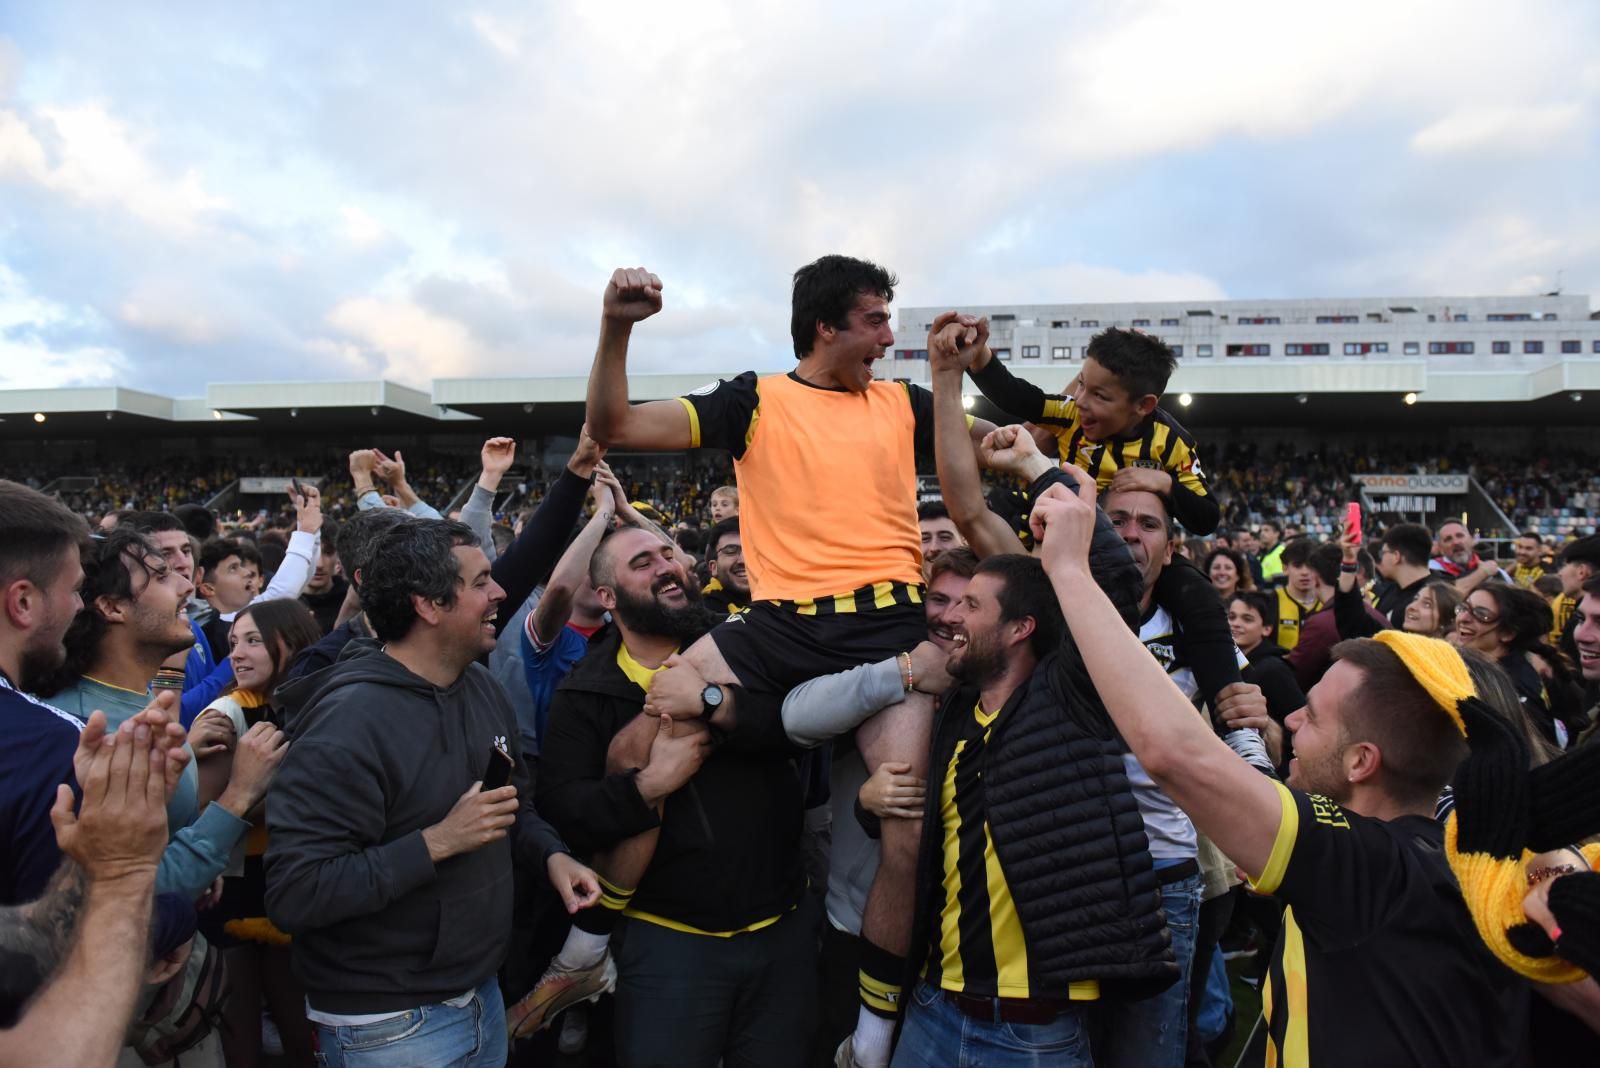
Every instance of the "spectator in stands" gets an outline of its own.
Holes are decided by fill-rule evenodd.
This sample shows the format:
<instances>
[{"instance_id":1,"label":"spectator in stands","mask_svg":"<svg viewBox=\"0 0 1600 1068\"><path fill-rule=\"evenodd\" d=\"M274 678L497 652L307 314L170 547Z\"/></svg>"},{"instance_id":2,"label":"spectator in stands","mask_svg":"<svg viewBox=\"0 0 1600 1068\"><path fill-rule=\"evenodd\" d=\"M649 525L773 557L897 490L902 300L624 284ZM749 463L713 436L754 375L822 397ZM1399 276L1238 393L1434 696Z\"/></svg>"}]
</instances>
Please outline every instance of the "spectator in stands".
<instances>
[{"instance_id":1,"label":"spectator in stands","mask_svg":"<svg viewBox=\"0 0 1600 1068\"><path fill-rule=\"evenodd\" d=\"M720 614L735 613L752 602L738 516L714 524L706 536L706 558L711 581L703 591L707 607Z\"/></svg>"},{"instance_id":2,"label":"spectator in stands","mask_svg":"<svg viewBox=\"0 0 1600 1068\"><path fill-rule=\"evenodd\" d=\"M1267 982L1267 1058L1278 1063L1465 1063L1506 1066L1520 1063L1527 1017L1527 988L1481 951L1468 910L1441 858L1443 830L1433 819L1435 800L1467 749L1449 714L1420 682L1433 659L1458 656L1447 645L1414 638L1421 650L1376 639L1340 644L1335 665L1310 697L1309 709L1289 717L1297 754L1287 787L1244 766L1138 648L1094 580L1085 559L1094 520L1093 495L1040 498L1032 517L1047 569L1090 676L1132 752L1196 823L1256 884L1291 906ZM1417 983L1419 961L1428 981Z\"/></svg>"},{"instance_id":3,"label":"spectator in stands","mask_svg":"<svg viewBox=\"0 0 1600 1068\"><path fill-rule=\"evenodd\" d=\"M1262 579L1268 584L1276 584L1284 571L1282 556L1286 546L1282 536L1282 528L1276 520L1267 520L1261 523L1259 530L1259 555Z\"/></svg>"},{"instance_id":4,"label":"spectator in stands","mask_svg":"<svg viewBox=\"0 0 1600 1068\"><path fill-rule=\"evenodd\" d=\"M85 602L66 634L66 661L40 688L53 704L86 721L92 710L103 710L112 729L146 709L151 682L165 659L187 649L193 638L185 610L191 585L168 567L159 551L135 531L119 529L93 544L83 558ZM225 791L201 812L198 773L192 765L186 768L168 807L174 840L163 856L158 877L158 890L182 892L190 901L200 897L224 871L234 847L249 828L244 816L264 795L281 755L279 735L269 727L264 739L242 748Z\"/></svg>"},{"instance_id":5,"label":"spectator in stands","mask_svg":"<svg viewBox=\"0 0 1600 1068\"><path fill-rule=\"evenodd\" d=\"M291 1063L310 1065L313 1053L312 1033L304 1014L304 992L290 974L287 939L266 920L262 858L266 842L264 814L258 811L247 815L253 831L246 840L243 861L230 866L220 904L204 913L202 926L209 940L223 949L232 990L223 1041L229 1068L254 1068L261 1059L261 1007L264 998ZM194 734L215 742L195 741L202 792L209 777L227 783L237 747L258 724L281 725L283 719L272 706L272 695L296 655L323 635L309 607L297 600L280 599L247 606L236 616L229 636L236 686L210 704L195 722Z\"/></svg>"},{"instance_id":6,"label":"spectator in stands","mask_svg":"<svg viewBox=\"0 0 1600 1068\"><path fill-rule=\"evenodd\" d=\"M353 590L359 593L362 570L370 563L372 551L382 536L394 527L412 520L410 514L398 509L381 508L359 512L341 525L338 543L341 570L348 576ZM286 682L329 666L337 660L345 645L354 638L369 638L373 636L358 601L353 612L347 604L344 610L347 616L319 641L299 654L288 669Z\"/></svg>"},{"instance_id":7,"label":"spectator in stands","mask_svg":"<svg viewBox=\"0 0 1600 1068\"><path fill-rule=\"evenodd\" d=\"M590 562L597 547L609 531L620 503L627 503L617 478L602 462L596 466L595 481L590 493L592 514L564 551L548 581L536 607L526 617L522 646L522 660L528 689L532 695L533 721L521 724L525 747L532 745L531 752L541 752L551 702L557 687L587 650L591 638L606 624L606 612L589 579Z\"/></svg>"},{"instance_id":8,"label":"spectator in stands","mask_svg":"<svg viewBox=\"0 0 1600 1068\"><path fill-rule=\"evenodd\" d=\"M348 584L340 569L338 551L339 523L329 521L324 523L320 535L320 549L314 569L299 598L311 611L322 634L326 634L334 628L349 588Z\"/></svg>"},{"instance_id":9,"label":"spectator in stands","mask_svg":"<svg viewBox=\"0 0 1600 1068\"><path fill-rule=\"evenodd\" d=\"M1304 693L1288 660L1288 652L1273 641L1273 598L1263 591L1242 590L1235 593L1227 605L1229 625L1236 644L1249 661L1242 673L1244 681L1261 688L1272 723L1258 725L1275 767L1286 774L1288 761L1292 754L1285 726L1288 716L1306 705Z\"/></svg>"},{"instance_id":10,"label":"spectator in stands","mask_svg":"<svg viewBox=\"0 0 1600 1068\"><path fill-rule=\"evenodd\" d=\"M712 523L719 523L739 515L739 494L735 485L723 485L714 490L710 496L709 507Z\"/></svg>"},{"instance_id":11,"label":"spectator in stands","mask_svg":"<svg viewBox=\"0 0 1600 1068\"><path fill-rule=\"evenodd\" d=\"M1466 595L1492 577L1510 583L1512 578L1499 567L1497 560L1480 558L1476 552L1477 537L1460 520L1446 520L1435 532L1440 554L1430 561L1430 568L1454 581L1459 592Z\"/></svg>"},{"instance_id":12,"label":"spectator in stands","mask_svg":"<svg viewBox=\"0 0 1600 1068\"><path fill-rule=\"evenodd\" d=\"M1300 639L1301 627L1306 619L1328 606L1322 596L1321 579L1310 561L1319 544L1313 539L1302 537L1286 543L1278 554L1284 581L1277 589L1277 613L1276 636L1279 645L1292 652Z\"/></svg>"},{"instance_id":13,"label":"spectator in stands","mask_svg":"<svg viewBox=\"0 0 1600 1068\"><path fill-rule=\"evenodd\" d=\"M929 563L943 552L953 548L964 547L966 543L942 500L920 502L917 509L917 514L925 573Z\"/></svg>"},{"instance_id":14,"label":"spectator in stands","mask_svg":"<svg viewBox=\"0 0 1600 1068\"><path fill-rule=\"evenodd\" d=\"M1559 574L1562 584L1562 596L1551 603L1553 616L1549 644L1571 651L1571 637L1573 612L1582 595L1585 584L1593 577L1600 574L1600 535L1592 535L1569 542L1561 551Z\"/></svg>"},{"instance_id":15,"label":"spectator in stands","mask_svg":"<svg viewBox=\"0 0 1600 1068\"><path fill-rule=\"evenodd\" d=\"M1513 552L1515 560L1515 566L1511 573L1513 581L1521 587L1531 589L1539 578L1547 573L1543 565L1544 549L1542 541L1537 533L1532 531L1524 531L1513 540Z\"/></svg>"},{"instance_id":16,"label":"spectator in stands","mask_svg":"<svg viewBox=\"0 0 1600 1068\"><path fill-rule=\"evenodd\" d=\"M1435 581L1424 584L1404 610L1402 625L1399 629L1429 637L1447 639L1455 630L1455 620L1462 598L1452 583Z\"/></svg>"},{"instance_id":17,"label":"spectator in stands","mask_svg":"<svg viewBox=\"0 0 1600 1068\"><path fill-rule=\"evenodd\" d=\"M1433 544L1433 534L1421 524L1402 523L1390 528L1383 537L1377 563L1379 574L1384 580L1376 607L1389 618L1392 627L1403 628L1407 607L1429 581L1438 581L1429 565ZM1453 619L1443 619L1440 624L1448 629L1454 628Z\"/></svg>"},{"instance_id":18,"label":"spectator in stands","mask_svg":"<svg viewBox=\"0 0 1600 1068\"><path fill-rule=\"evenodd\" d=\"M1211 551L1205 558L1202 569L1225 604L1239 591L1256 589L1254 577L1242 553L1226 546L1219 546Z\"/></svg>"},{"instance_id":19,"label":"spectator in stands","mask_svg":"<svg viewBox=\"0 0 1600 1068\"><path fill-rule=\"evenodd\" d=\"M214 657L219 661L228 655L228 628L238 610L255 601L299 597L320 556L319 539L323 521L319 490L303 484L299 495L291 494L295 509L295 531L289 536L287 555L262 592L256 594L260 581L260 553L255 553L255 563L251 561L252 551L244 545L213 540L201 548L198 588L215 615L203 624Z\"/></svg>"},{"instance_id":20,"label":"spectator in stands","mask_svg":"<svg viewBox=\"0 0 1600 1068\"><path fill-rule=\"evenodd\" d=\"M361 510L383 507L387 504L375 489L374 478L380 478L389 484L395 499L393 506L400 508L419 518L439 519L441 515L435 508L421 500L406 480L406 468L402 453L398 449L392 459L376 449L355 450L349 455L348 462L358 506Z\"/></svg>"},{"instance_id":21,"label":"spectator in stands","mask_svg":"<svg viewBox=\"0 0 1600 1068\"><path fill-rule=\"evenodd\" d=\"M183 662L180 720L186 727L193 722L196 715L232 681L232 667L225 657L220 661L214 658L203 628L191 615L189 624L196 640ZM174 513L158 512L134 512L125 517L122 525L141 533L160 550L167 565L173 572L192 583L195 576L195 559L192 538ZM188 605L191 613L196 603L192 594Z\"/></svg>"},{"instance_id":22,"label":"spectator in stands","mask_svg":"<svg viewBox=\"0 0 1600 1068\"><path fill-rule=\"evenodd\" d=\"M1388 627L1388 619L1374 609L1367 599L1365 589L1372 576L1374 561L1353 539L1349 531L1344 531L1338 543L1321 544L1312 554L1310 563L1317 576L1319 599L1325 607L1303 621L1299 640L1289 659L1303 690L1309 691L1331 665L1331 650L1340 640L1358 637L1369 637Z\"/></svg>"},{"instance_id":23,"label":"spectator in stands","mask_svg":"<svg viewBox=\"0 0 1600 1068\"><path fill-rule=\"evenodd\" d=\"M42 896L19 907L0 908L0 988L0 1068L80 1068L112 1065L125 1041L146 968L157 867L167 842L167 803L188 755L169 745L182 737L163 709L150 708L108 738L104 714L92 714L72 757L82 789L75 809L73 791L62 784L51 788L48 809L57 848L67 856ZM0 509L0 520L9 535L31 527L41 535L28 551L52 557L78 537L76 524L51 530L61 516L41 516L38 502L26 500L28 513ZM19 581L7 581L7 615L38 612L38 592L18 589ZM28 542L0 538L0 551L17 561ZM9 698L21 696L8 688L0 696L6 705L8 733L19 723ZM0 500L17 505L17 484L0 481ZM49 977L42 988L18 989L30 976ZM1 781L8 797L20 781L8 771ZM61 546L50 552L51 538L64 535ZM21 671L15 662L6 664L7 671Z\"/></svg>"},{"instance_id":24,"label":"spectator in stands","mask_svg":"<svg viewBox=\"0 0 1600 1068\"><path fill-rule=\"evenodd\" d=\"M1591 578L1583 588L1584 595L1574 613L1574 641L1578 654L1578 664L1585 680L1591 684L1600 684L1600 578Z\"/></svg>"},{"instance_id":25,"label":"spectator in stands","mask_svg":"<svg viewBox=\"0 0 1600 1068\"><path fill-rule=\"evenodd\" d=\"M0 480L0 829L5 836L0 853L0 906L20 905L40 897L61 859L49 818L58 784L72 781L72 759L84 721L28 696L61 667L67 655L63 639L82 606L80 548L90 538L87 524L54 499L13 481Z\"/></svg>"},{"instance_id":26,"label":"spectator in stands","mask_svg":"<svg viewBox=\"0 0 1600 1068\"><path fill-rule=\"evenodd\" d=\"M1582 727L1581 706L1569 691L1571 681L1563 665L1563 656L1545 642L1551 627L1551 610L1535 593L1503 582L1483 583L1466 596L1458 610L1456 620L1458 637L1462 646L1475 649L1500 665L1514 683L1524 707L1546 739L1563 749ZM1537 656L1553 674L1549 680L1542 677L1532 658Z\"/></svg>"},{"instance_id":27,"label":"spectator in stands","mask_svg":"<svg viewBox=\"0 0 1600 1068\"><path fill-rule=\"evenodd\" d=\"M478 659L493 649L502 591L470 527L446 521L419 521L393 527L378 544L361 579L362 600L378 640L364 643L333 669L284 687L275 696L296 739L267 812L266 905L273 924L291 935L296 974L304 984L320 1052L330 1065L369 1063L459 1064L466 1068L498 1068L506 1058L504 1004L495 978L511 927L513 860L530 870L544 870L571 912L599 898L593 873L571 859L556 833L532 811L530 778L511 705ZM482 782L505 760L509 784L485 790Z\"/></svg>"}]
</instances>

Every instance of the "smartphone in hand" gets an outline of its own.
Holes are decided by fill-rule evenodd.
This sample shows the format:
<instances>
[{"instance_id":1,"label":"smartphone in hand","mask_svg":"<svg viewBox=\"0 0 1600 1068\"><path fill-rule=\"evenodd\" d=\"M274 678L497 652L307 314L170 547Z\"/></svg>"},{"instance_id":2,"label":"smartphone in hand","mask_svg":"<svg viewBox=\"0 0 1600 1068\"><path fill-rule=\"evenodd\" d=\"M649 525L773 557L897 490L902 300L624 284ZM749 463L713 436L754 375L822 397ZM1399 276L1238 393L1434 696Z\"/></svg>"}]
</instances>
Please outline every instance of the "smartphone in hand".
<instances>
[{"instance_id":1,"label":"smartphone in hand","mask_svg":"<svg viewBox=\"0 0 1600 1068\"><path fill-rule=\"evenodd\" d=\"M491 746L489 761L482 780L482 791L487 792L508 785L515 763L508 754L497 746Z\"/></svg>"},{"instance_id":2,"label":"smartphone in hand","mask_svg":"<svg viewBox=\"0 0 1600 1068\"><path fill-rule=\"evenodd\" d=\"M1350 532L1350 539L1351 543L1358 546L1362 544L1362 510L1359 502L1350 502L1347 506L1345 521L1346 530Z\"/></svg>"}]
</instances>

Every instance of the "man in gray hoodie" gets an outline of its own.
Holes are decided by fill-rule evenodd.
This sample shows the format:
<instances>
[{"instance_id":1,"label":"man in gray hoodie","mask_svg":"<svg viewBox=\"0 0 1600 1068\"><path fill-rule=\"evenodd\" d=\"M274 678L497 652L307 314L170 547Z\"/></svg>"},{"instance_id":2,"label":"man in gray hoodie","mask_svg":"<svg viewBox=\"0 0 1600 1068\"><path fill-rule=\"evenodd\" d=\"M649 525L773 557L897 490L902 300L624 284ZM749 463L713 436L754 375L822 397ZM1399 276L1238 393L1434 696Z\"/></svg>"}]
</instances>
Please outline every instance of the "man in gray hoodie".
<instances>
[{"instance_id":1,"label":"man in gray hoodie","mask_svg":"<svg viewBox=\"0 0 1600 1068\"><path fill-rule=\"evenodd\" d=\"M344 1065L355 1055L381 1053L384 1062L500 1067L507 1056L503 1001L495 979L511 929L513 863L544 869L571 912L597 902L600 891L594 873L571 858L557 833L532 811L529 771L521 755L514 712L502 689L476 660L495 646L495 618L504 595L474 534L463 524L440 520L406 523L383 535L360 585L361 602L377 639L351 641L337 663L276 692L292 742L267 808L266 901L269 918L294 939L292 957L327 1064Z\"/></svg>"}]
</instances>

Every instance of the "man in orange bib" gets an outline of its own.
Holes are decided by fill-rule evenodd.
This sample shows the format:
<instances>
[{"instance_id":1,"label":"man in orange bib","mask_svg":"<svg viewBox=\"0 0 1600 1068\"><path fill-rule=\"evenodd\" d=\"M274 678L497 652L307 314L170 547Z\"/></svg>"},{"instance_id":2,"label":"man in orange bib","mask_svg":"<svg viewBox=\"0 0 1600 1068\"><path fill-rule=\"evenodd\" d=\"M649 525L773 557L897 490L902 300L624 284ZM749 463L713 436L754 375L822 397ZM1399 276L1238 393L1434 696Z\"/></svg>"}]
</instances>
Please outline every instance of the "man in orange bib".
<instances>
[{"instance_id":1,"label":"man in orange bib","mask_svg":"<svg viewBox=\"0 0 1600 1068\"><path fill-rule=\"evenodd\" d=\"M916 455L933 456L933 396L920 386L874 379L872 366L894 342L889 309L897 279L877 264L832 254L802 268L794 276L791 333L798 362L792 372L762 376L749 372L675 399L628 404L625 354L633 326L662 309L662 280L645 269L618 269L607 286L599 345L588 388L586 417L590 436L612 448L670 450L706 447L727 449L733 456L740 499L740 522L753 605L692 646L671 671L691 672L702 680L709 710L737 701L740 692L779 696L808 679L907 653L927 637L922 595L922 555L917 513ZM865 910L861 1021L855 1043L856 1063L883 1063L909 944L920 820L893 820L884 822L882 861ZM889 761L910 764L915 775L925 776L933 702L915 690L908 670L905 701L878 714L858 729L856 740L870 771ZM643 716L636 741L644 764L655 726ZM993 425L974 420L971 431L978 441Z\"/></svg>"}]
</instances>

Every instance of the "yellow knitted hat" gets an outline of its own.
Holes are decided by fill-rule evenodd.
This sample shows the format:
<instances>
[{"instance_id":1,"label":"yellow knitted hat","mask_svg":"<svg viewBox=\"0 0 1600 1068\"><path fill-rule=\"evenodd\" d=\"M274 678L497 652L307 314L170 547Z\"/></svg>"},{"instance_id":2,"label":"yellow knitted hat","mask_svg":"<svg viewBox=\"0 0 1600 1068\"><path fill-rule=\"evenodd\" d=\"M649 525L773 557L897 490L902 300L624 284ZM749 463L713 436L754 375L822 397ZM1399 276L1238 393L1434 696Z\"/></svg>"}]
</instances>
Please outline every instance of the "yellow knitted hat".
<instances>
[{"instance_id":1,"label":"yellow knitted hat","mask_svg":"<svg viewBox=\"0 0 1600 1068\"><path fill-rule=\"evenodd\" d=\"M1458 651L1446 641L1397 630L1387 629L1379 632L1374 639L1394 651L1418 683L1451 718L1459 731L1466 737L1467 729L1459 707L1462 702L1478 695L1464 660Z\"/></svg>"}]
</instances>

